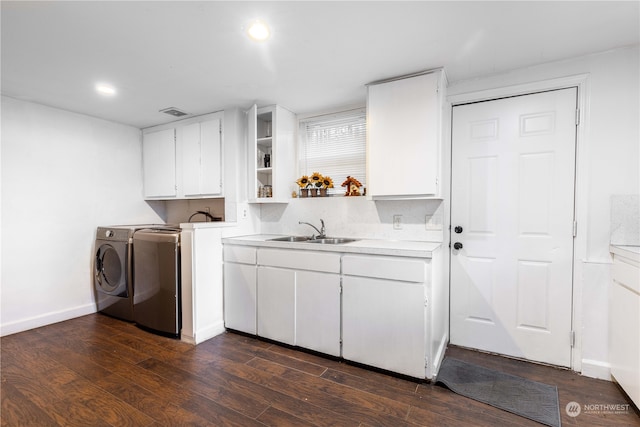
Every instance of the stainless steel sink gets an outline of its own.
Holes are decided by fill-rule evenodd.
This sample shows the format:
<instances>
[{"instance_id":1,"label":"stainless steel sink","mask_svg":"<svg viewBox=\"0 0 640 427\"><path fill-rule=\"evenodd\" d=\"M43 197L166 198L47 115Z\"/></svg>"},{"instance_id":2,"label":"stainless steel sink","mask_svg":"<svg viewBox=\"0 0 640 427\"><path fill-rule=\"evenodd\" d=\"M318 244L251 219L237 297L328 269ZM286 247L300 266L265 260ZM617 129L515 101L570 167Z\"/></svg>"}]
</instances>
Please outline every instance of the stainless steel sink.
<instances>
[{"instance_id":1,"label":"stainless steel sink","mask_svg":"<svg viewBox=\"0 0 640 427\"><path fill-rule=\"evenodd\" d=\"M343 244L357 241L357 239L345 238L315 238L317 239L308 240L307 243L330 244Z\"/></svg>"},{"instance_id":2,"label":"stainless steel sink","mask_svg":"<svg viewBox=\"0 0 640 427\"><path fill-rule=\"evenodd\" d=\"M307 236L286 236L284 237L269 239L271 241L294 242L305 242L310 240L311 238Z\"/></svg>"}]
</instances>

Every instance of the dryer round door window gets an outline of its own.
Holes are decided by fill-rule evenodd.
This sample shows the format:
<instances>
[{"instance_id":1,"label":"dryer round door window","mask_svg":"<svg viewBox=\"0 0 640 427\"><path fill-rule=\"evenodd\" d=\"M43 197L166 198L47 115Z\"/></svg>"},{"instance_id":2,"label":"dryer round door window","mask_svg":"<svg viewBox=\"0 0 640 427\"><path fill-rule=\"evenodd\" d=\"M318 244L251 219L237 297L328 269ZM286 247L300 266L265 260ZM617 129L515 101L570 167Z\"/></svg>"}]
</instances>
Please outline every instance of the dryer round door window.
<instances>
[{"instance_id":1,"label":"dryer round door window","mask_svg":"<svg viewBox=\"0 0 640 427\"><path fill-rule=\"evenodd\" d=\"M117 295L123 292L126 293L126 269L124 264L124 260L112 245L108 244L103 244L97 251L95 264L97 281L101 289L105 292L112 295Z\"/></svg>"}]
</instances>

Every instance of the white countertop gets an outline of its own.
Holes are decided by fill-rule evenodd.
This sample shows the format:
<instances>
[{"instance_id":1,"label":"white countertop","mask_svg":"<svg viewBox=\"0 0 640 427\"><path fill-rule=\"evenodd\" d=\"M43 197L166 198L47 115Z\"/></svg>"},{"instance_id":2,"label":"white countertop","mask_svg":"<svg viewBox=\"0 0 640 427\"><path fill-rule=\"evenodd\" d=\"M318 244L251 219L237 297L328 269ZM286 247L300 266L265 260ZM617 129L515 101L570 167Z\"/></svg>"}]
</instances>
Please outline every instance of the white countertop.
<instances>
[{"instance_id":1,"label":"white countertop","mask_svg":"<svg viewBox=\"0 0 640 427\"><path fill-rule=\"evenodd\" d=\"M640 262L640 246L611 245L610 246L610 252L616 255L622 256L628 258L637 262Z\"/></svg>"},{"instance_id":2,"label":"white countertop","mask_svg":"<svg viewBox=\"0 0 640 427\"><path fill-rule=\"evenodd\" d=\"M404 241L369 239L359 239L353 242L341 244L319 244L304 242L289 242L275 241L269 240L280 237L285 237L282 235L254 235L224 238L222 243L229 244L287 249L302 249L307 250L380 255L431 258L434 251L438 250L443 245L438 242L412 241Z\"/></svg>"}]
</instances>

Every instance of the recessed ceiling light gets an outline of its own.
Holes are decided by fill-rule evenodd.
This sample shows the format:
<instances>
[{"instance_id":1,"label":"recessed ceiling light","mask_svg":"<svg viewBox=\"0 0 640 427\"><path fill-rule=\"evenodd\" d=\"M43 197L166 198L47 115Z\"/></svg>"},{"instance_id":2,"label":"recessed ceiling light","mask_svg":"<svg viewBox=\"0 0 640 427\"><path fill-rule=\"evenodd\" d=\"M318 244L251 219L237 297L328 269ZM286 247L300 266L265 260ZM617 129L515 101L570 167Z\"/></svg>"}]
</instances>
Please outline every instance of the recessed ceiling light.
<instances>
[{"instance_id":1,"label":"recessed ceiling light","mask_svg":"<svg viewBox=\"0 0 640 427\"><path fill-rule=\"evenodd\" d=\"M251 23L247 31L250 38L257 41L263 41L269 38L270 32L268 26L263 22L259 20L255 20L255 21Z\"/></svg>"},{"instance_id":2,"label":"recessed ceiling light","mask_svg":"<svg viewBox=\"0 0 640 427\"><path fill-rule=\"evenodd\" d=\"M114 87L110 85L106 84L96 84L95 89L99 94L107 96L112 96L116 94L116 91Z\"/></svg>"}]
</instances>

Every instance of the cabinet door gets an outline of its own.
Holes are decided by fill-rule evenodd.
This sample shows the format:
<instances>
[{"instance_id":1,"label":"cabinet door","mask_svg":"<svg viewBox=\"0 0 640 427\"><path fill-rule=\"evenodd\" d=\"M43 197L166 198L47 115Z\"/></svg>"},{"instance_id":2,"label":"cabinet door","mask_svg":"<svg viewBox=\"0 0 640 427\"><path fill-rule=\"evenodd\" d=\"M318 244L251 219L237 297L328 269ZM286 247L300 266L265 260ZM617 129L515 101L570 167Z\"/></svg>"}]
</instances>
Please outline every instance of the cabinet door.
<instances>
[{"instance_id":1,"label":"cabinet door","mask_svg":"<svg viewBox=\"0 0 640 427\"><path fill-rule=\"evenodd\" d=\"M221 139L220 130L221 122L219 118L205 122L188 124L180 129L180 144L182 156L182 193L187 196L221 195Z\"/></svg>"},{"instance_id":2,"label":"cabinet door","mask_svg":"<svg viewBox=\"0 0 640 427\"><path fill-rule=\"evenodd\" d=\"M252 334L256 334L256 314L257 310L256 301L256 265L250 265L224 262L224 311L225 327Z\"/></svg>"},{"instance_id":3,"label":"cabinet door","mask_svg":"<svg viewBox=\"0 0 640 427\"><path fill-rule=\"evenodd\" d=\"M343 316L343 357L348 360L419 378L425 378L426 331L425 326L426 312L425 305L424 288L423 284L348 276L343 276L342 308Z\"/></svg>"},{"instance_id":4,"label":"cabinet door","mask_svg":"<svg viewBox=\"0 0 640 427\"><path fill-rule=\"evenodd\" d=\"M201 128L200 123L193 123L178 129L180 146L182 157L181 167L182 173L182 193L186 196L192 196L201 194L201 180L200 176L201 168L201 147L200 143L201 135Z\"/></svg>"},{"instance_id":5,"label":"cabinet door","mask_svg":"<svg viewBox=\"0 0 640 427\"><path fill-rule=\"evenodd\" d=\"M201 145L200 149L201 183L201 187L200 191L202 195L218 195L222 193L222 183L221 179L222 175L221 148L221 119L217 119L201 123Z\"/></svg>"},{"instance_id":6,"label":"cabinet door","mask_svg":"<svg viewBox=\"0 0 640 427\"><path fill-rule=\"evenodd\" d=\"M142 146L143 156L143 172L144 198L163 198L176 196L176 175L175 162L176 158L174 128L145 134L144 133Z\"/></svg>"},{"instance_id":7,"label":"cabinet door","mask_svg":"<svg viewBox=\"0 0 640 427\"><path fill-rule=\"evenodd\" d=\"M295 271L269 267L258 267L257 294L258 307L257 314L257 332L259 336L292 345L295 343Z\"/></svg>"},{"instance_id":8,"label":"cabinet door","mask_svg":"<svg viewBox=\"0 0 640 427\"><path fill-rule=\"evenodd\" d=\"M424 197L437 195L437 190L440 122L438 90L439 72L426 74L368 86L367 111L368 136L367 194L374 198L413 197Z\"/></svg>"},{"instance_id":9,"label":"cabinet door","mask_svg":"<svg viewBox=\"0 0 640 427\"><path fill-rule=\"evenodd\" d=\"M340 276L336 274L331 274L306 271L297 271L296 276L296 310L295 345L334 356L340 356Z\"/></svg>"},{"instance_id":10,"label":"cabinet door","mask_svg":"<svg viewBox=\"0 0 640 427\"><path fill-rule=\"evenodd\" d=\"M257 169L257 106L254 104L247 112L247 170L248 174L247 189L248 200L255 202L258 194Z\"/></svg>"}]
</instances>

